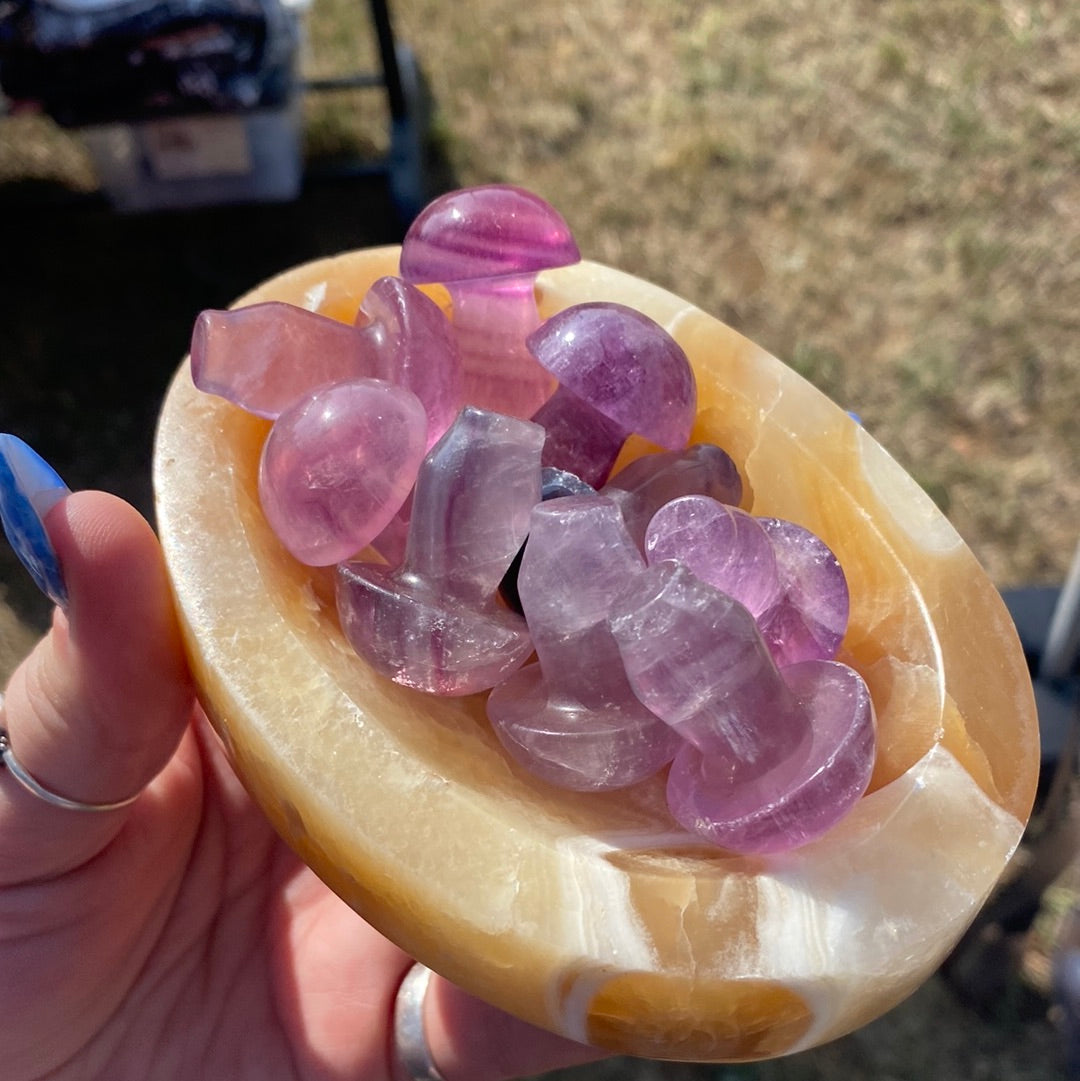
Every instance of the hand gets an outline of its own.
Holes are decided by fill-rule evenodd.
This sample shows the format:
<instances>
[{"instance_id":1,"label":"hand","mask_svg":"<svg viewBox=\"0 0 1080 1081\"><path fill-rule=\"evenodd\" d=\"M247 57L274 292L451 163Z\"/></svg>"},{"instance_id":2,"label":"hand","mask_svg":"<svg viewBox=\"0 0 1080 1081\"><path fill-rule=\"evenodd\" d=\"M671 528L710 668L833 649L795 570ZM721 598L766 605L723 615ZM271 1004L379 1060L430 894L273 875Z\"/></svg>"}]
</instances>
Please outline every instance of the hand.
<instances>
[{"instance_id":1,"label":"hand","mask_svg":"<svg viewBox=\"0 0 1080 1081\"><path fill-rule=\"evenodd\" d=\"M345 906L278 839L240 785L193 697L159 547L147 523L126 504L102 493L83 492L60 499L43 520L66 588L51 630L11 679L0 716L20 765L49 790L83 802L109 802L142 793L126 808L96 814L57 808L23 789L8 769L0 770L0 1056L7 1081L78 1079L363 1079L391 1081L396 1071L389 1027L396 992L412 961ZM426 1002L426 1030L433 1059L448 1081L491 1081L589 1060L599 1053L521 1023L436 977Z\"/></svg>"}]
</instances>

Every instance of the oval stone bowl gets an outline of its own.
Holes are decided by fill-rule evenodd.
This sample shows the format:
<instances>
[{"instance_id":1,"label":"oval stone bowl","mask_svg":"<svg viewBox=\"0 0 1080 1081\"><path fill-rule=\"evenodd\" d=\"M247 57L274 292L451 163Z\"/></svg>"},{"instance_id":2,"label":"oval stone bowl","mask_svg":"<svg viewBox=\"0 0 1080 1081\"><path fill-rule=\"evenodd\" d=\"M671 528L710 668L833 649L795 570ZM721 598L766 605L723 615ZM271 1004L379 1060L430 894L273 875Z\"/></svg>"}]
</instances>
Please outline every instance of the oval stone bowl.
<instances>
[{"instance_id":1,"label":"oval stone bowl","mask_svg":"<svg viewBox=\"0 0 1080 1081\"><path fill-rule=\"evenodd\" d=\"M798 521L821 536L841 560L852 590L852 620L838 657L863 673L876 704L879 749L869 791L839 825L806 847L771 857L738 857L679 830L665 808L663 775L617 793L587 794L555 789L528 775L505 754L485 719L483 696L438 700L376 676L347 646L334 611L332 572L304 567L287 555L262 518L256 492L257 462L269 424L194 388L185 361L162 408L154 468L159 527L200 698L247 788L281 835L359 914L415 957L464 988L538 1025L616 1052L674 1060L739 1061L791 1053L836 1038L892 1008L933 972L973 918L1019 843L1034 797L1040 755L1032 689L1021 647L1000 596L958 535L915 482L848 414L775 358L706 313L654 285L601 265L585 262L540 276L536 292L543 316L580 301L611 300L634 306L664 325L685 349L697 374L700 408L694 439L724 446L742 469L749 511ZM398 248L359 251L300 266L260 285L237 304L284 299L351 322L370 283L397 270Z\"/></svg>"}]
</instances>

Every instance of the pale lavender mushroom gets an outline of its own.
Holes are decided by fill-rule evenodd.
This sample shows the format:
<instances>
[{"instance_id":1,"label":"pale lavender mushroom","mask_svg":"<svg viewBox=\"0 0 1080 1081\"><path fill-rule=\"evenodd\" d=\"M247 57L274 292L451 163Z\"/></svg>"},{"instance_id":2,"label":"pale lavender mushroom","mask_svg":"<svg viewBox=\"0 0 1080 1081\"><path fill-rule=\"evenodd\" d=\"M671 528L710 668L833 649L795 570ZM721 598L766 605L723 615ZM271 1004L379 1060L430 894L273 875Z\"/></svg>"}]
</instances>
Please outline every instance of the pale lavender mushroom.
<instances>
[{"instance_id":1,"label":"pale lavender mushroom","mask_svg":"<svg viewBox=\"0 0 1080 1081\"><path fill-rule=\"evenodd\" d=\"M811 740L809 720L782 678L752 616L741 603L697 578L690 570L673 560L655 564L633 578L612 605L610 620L629 681L640 701L704 753L721 756L729 760L733 780L750 780L805 752Z\"/></svg>"},{"instance_id":2,"label":"pale lavender mushroom","mask_svg":"<svg viewBox=\"0 0 1080 1081\"><path fill-rule=\"evenodd\" d=\"M642 702L686 738L672 765L667 784L668 806L681 825L723 847L743 853L779 852L807 843L827 831L846 814L867 789L875 754L875 714L866 684L853 668L831 661L809 661L777 669L751 615L741 604L705 583L676 562L657 563L635 579L613 605L610 621L633 689Z\"/></svg>"},{"instance_id":3,"label":"pale lavender mushroom","mask_svg":"<svg viewBox=\"0 0 1080 1081\"><path fill-rule=\"evenodd\" d=\"M610 500L593 494L567 496L534 507L517 586L539 661L523 667L493 689L487 704L488 716L498 736L512 756L541 778L560 787L588 791L625 787L652 775L671 759L682 742L677 733L640 703L628 681L607 619L611 603L630 579L646 570L644 560L625 528L619 510Z\"/></svg>"},{"instance_id":4,"label":"pale lavender mushroom","mask_svg":"<svg viewBox=\"0 0 1080 1081\"><path fill-rule=\"evenodd\" d=\"M687 444L696 413L696 384L686 353L662 327L644 314L624 305L608 302L592 302L569 307L544 322L528 339L528 347L539 363L558 380L558 390L531 418L547 431L543 463L570 471L595 488L604 483L628 434L636 433L668 450L682 450Z\"/></svg>"},{"instance_id":5,"label":"pale lavender mushroom","mask_svg":"<svg viewBox=\"0 0 1080 1081\"><path fill-rule=\"evenodd\" d=\"M724 450L714 444L696 443L679 452L669 451L643 455L614 474L600 492L619 506L630 534L640 548L644 549L646 531L653 516L668 503L682 496L695 495L707 496L724 504L736 506L741 502L743 491L742 481L735 463Z\"/></svg>"},{"instance_id":6,"label":"pale lavender mushroom","mask_svg":"<svg viewBox=\"0 0 1080 1081\"><path fill-rule=\"evenodd\" d=\"M646 558L651 565L666 560L677 560L703 581L739 601L756 620L781 600L781 585L774 548L760 520L740 509L702 495L689 495L672 500L658 510L649 523L645 539Z\"/></svg>"},{"instance_id":7,"label":"pale lavender mushroom","mask_svg":"<svg viewBox=\"0 0 1080 1081\"><path fill-rule=\"evenodd\" d=\"M415 487L404 562L397 570L376 563L346 562L337 566L337 607L343 631L357 653L377 671L408 687L446 696L466 695L490 688L526 661L532 647L526 620L495 601L499 582L526 537L530 510L540 499L542 430L528 422L467 406L421 464Z\"/></svg>"},{"instance_id":8,"label":"pale lavender mushroom","mask_svg":"<svg viewBox=\"0 0 1080 1081\"><path fill-rule=\"evenodd\" d=\"M525 339L540 323L534 292L536 275L541 271L578 262L581 256L564 219L546 202L528 191L509 185L486 185L449 193L431 202L412 224L403 241L400 265L402 278L415 284L442 283L449 291L453 306L453 321L465 375L465 401L472 405L527 420L551 394L555 384L525 349Z\"/></svg>"},{"instance_id":9,"label":"pale lavender mushroom","mask_svg":"<svg viewBox=\"0 0 1080 1081\"><path fill-rule=\"evenodd\" d=\"M841 820L867 791L875 756L875 711L866 683L854 669L834 661L806 661L781 669L784 680L805 711L814 735L807 754L785 762L744 784L733 784L730 763L721 756L712 756L687 743L678 751L668 776L667 799L672 815L686 828L725 848L744 853L765 854L790 850L817 839Z\"/></svg>"},{"instance_id":10,"label":"pale lavender mushroom","mask_svg":"<svg viewBox=\"0 0 1080 1081\"><path fill-rule=\"evenodd\" d=\"M782 666L810 660L829 660L835 656L846 631L849 617L850 599L846 577L837 557L821 538L803 526L782 519L759 518L760 523L773 546L779 578L780 593L775 603L759 615L759 623L766 641L777 663Z\"/></svg>"}]
</instances>

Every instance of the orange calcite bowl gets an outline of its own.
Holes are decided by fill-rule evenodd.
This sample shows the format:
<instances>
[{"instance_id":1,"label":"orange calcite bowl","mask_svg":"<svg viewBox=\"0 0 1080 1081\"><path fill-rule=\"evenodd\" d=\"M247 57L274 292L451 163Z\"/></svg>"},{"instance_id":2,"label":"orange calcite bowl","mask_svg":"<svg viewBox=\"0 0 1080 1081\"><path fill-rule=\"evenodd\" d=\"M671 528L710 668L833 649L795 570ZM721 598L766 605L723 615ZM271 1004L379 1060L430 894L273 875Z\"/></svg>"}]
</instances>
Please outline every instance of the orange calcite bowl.
<instances>
[{"instance_id":1,"label":"orange calcite bowl","mask_svg":"<svg viewBox=\"0 0 1080 1081\"><path fill-rule=\"evenodd\" d=\"M411 954L470 991L536 1024L613 1051L671 1060L747 1060L794 1052L835 1038L891 1008L931 974L975 915L1018 844L1032 803L1040 757L1031 685L1016 634L999 596L965 545L923 492L856 422L783 364L704 312L642 280L589 262L541 276L537 293L543 315L588 299L633 305L666 326L690 356L699 381L700 413L694 438L721 444L741 463L752 512L793 519L816 531L836 552L850 580L853 615L840 657L865 675L877 708L880 748L870 791L837 827L807 847L774 857L749 859L711 848L681 832L665 810L662 776L616 794L581 794L554 789L530 777L505 755L485 720L483 697L435 700L375 676L349 649L337 625L330 574L300 566L285 553L263 521L256 495L257 460L268 424L194 388L185 363L163 406L155 460L159 526L201 700L253 796L282 835L355 910ZM370 283L397 270L397 248L352 253L296 268L262 285L238 303L285 299L350 321Z\"/></svg>"}]
</instances>

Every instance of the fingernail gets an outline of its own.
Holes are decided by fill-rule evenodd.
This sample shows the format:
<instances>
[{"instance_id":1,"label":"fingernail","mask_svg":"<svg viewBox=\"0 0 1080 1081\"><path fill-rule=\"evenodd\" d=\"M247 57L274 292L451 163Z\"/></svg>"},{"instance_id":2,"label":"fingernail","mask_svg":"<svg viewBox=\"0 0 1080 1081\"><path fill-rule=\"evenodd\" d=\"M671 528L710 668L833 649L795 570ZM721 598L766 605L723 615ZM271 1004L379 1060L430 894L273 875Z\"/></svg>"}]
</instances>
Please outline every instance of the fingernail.
<instances>
[{"instance_id":1,"label":"fingernail","mask_svg":"<svg viewBox=\"0 0 1080 1081\"><path fill-rule=\"evenodd\" d=\"M44 517L70 490L52 467L23 441L14 435L0 433L0 523L15 553L43 593L63 609L67 606L67 593L58 559L44 526Z\"/></svg>"}]
</instances>

